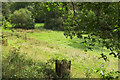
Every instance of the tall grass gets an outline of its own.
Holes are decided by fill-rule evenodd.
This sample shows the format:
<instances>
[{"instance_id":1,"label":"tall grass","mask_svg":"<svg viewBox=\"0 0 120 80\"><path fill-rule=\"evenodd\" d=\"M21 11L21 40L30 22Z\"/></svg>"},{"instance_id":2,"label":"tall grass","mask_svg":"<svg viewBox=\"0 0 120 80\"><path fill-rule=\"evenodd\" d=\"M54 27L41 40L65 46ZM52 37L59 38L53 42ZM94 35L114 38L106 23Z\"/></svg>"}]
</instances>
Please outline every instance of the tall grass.
<instances>
[{"instance_id":1,"label":"tall grass","mask_svg":"<svg viewBox=\"0 0 120 80\"><path fill-rule=\"evenodd\" d=\"M105 64L104 65L106 72L110 72L112 69L116 71L118 66L118 60L113 58L114 57L109 57L110 61L108 62L106 62L102 59L98 59L100 56L101 50L99 45L97 42L98 45L94 47L94 51L93 52L89 51L88 52L84 52L85 46L82 44L80 43L84 40L83 39L73 38L72 40L64 36L62 31L57 31L47 30L40 28L42 29L27 30L17 29L13 32L9 30L3 30L3 34L7 35L8 39L8 46L3 46L2 50L3 56L2 54L3 60L3 76L6 77L26 77L31 78L35 77L38 78L42 77L44 78L49 77L53 77L55 76L54 71L55 66L54 64L46 65L47 61L48 61L51 59L64 59L71 60L72 62L71 73L71 77L74 78L84 78L88 77L93 78L98 78L100 77L99 73L96 73L96 71L99 67L100 69L101 64ZM13 62L11 62L10 66L8 63L11 58L12 58L14 59ZM14 63L15 61L15 59L14 58L18 58L16 59L21 63L19 64ZM18 54L20 54L15 57L14 52ZM110 51L104 50L104 52L108 53ZM20 66L18 70L17 68L17 65L19 65ZM47 75L51 73L54 73L48 76ZM18 52L14 50L18 49ZM13 52L11 52L12 50L13 48ZM22 73L22 69L24 69L23 71ZM20 49L17 48L21 47L20 48ZM12 47L15 46L14 48Z\"/></svg>"}]
</instances>

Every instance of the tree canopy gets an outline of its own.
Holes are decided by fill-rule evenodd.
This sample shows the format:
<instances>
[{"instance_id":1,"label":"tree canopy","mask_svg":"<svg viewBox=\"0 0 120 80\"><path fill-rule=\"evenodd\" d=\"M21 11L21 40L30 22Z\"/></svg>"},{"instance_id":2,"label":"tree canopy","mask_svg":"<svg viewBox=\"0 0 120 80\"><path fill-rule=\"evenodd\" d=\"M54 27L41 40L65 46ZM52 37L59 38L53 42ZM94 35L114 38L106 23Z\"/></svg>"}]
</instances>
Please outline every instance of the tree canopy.
<instances>
[{"instance_id":1,"label":"tree canopy","mask_svg":"<svg viewBox=\"0 0 120 80\"><path fill-rule=\"evenodd\" d=\"M118 17L119 19L118 13L119 15L118 9L119 11L118 3L74 3L72 2L70 7L70 5L68 6L67 4L67 8L69 9L67 18L64 23L65 29L65 33L63 34L67 37L68 36L70 36L71 40L74 36L78 36L76 37L81 38L83 37L83 34L87 34L88 36L83 38L86 41L82 42L87 45L85 46L89 49L92 49L91 45L92 46L96 45L93 43L97 41L99 42L108 49L110 49L111 52L110 55L113 54L115 58L116 57L119 55L119 45L120 47L119 38L118 40L120 28L118 24ZM97 40L95 37L96 35L98 38ZM104 55L103 53L100 55ZM89 43L90 42L92 43Z\"/></svg>"}]
</instances>

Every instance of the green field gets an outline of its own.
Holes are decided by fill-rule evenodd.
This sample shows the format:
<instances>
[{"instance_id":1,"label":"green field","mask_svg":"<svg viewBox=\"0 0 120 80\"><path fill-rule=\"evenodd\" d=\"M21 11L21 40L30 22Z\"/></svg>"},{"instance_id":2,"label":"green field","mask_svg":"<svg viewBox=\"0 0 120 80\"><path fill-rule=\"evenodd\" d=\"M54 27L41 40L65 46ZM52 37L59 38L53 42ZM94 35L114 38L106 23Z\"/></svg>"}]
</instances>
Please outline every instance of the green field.
<instances>
[{"instance_id":1,"label":"green field","mask_svg":"<svg viewBox=\"0 0 120 80\"><path fill-rule=\"evenodd\" d=\"M27 30L19 29L14 29L14 31L8 30L4 30L3 28L3 34L7 36L8 40L8 46L3 46L2 48L3 50L2 51L3 67L3 71L4 71L3 75L4 77L8 77L13 74L15 74L12 76L23 77L30 77L28 76L37 77L44 77L48 74L44 74L44 72L48 70L48 69L54 72L55 65L53 64L46 65L47 62L51 60L58 59L60 60L65 59L70 60L72 61L71 70L71 77L74 78L85 78L89 76L91 78L97 78L101 77L98 75L101 73L96 73L96 71L99 67L100 69L101 64L105 64L104 65L106 72L107 73L114 69L114 71L118 70L118 60L108 55L109 51L104 48L101 48L99 43L96 42L96 46L93 47L94 50L92 51L88 50L88 52L84 52L85 48L85 45L81 43L85 39L79 39L76 37L72 38L74 39L67 38L64 36L64 32L62 31L56 31L44 29L43 26L45 24L38 24L38 23L35 25L36 29ZM11 51L13 51L20 54L20 61L24 53L25 60L22 60L26 62L24 62L19 65L19 69L23 69L23 71L18 70L18 72L17 73L17 68L14 62L8 67L9 64L7 62L13 58L9 58L11 54ZM106 54L107 54L108 58L110 61L105 62L101 57L101 59L97 59L101 56L100 55L102 52ZM27 76L23 76L24 73ZM29 66L28 63L31 63ZM25 63L24 65L22 64ZM16 69L16 74L15 72ZM20 50L19 48L20 46Z\"/></svg>"}]
</instances>

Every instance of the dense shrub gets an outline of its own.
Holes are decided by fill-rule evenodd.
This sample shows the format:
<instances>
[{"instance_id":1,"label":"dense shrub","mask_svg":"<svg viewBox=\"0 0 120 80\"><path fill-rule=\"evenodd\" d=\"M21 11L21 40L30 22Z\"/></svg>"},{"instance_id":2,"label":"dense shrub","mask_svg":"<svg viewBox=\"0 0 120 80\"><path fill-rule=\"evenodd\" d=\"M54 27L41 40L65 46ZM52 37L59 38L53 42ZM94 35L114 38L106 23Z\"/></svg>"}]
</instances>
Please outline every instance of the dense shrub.
<instances>
[{"instance_id":1,"label":"dense shrub","mask_svg":"<svg viewBox=\"0 0 120 80\"><path fill-rule=\"evenodd\" d=\"M11 5L11 3L7 2L2 2L2 15L7 19L11 13L10 7Z\"/></svg>"},{"instance_id":2,"label":"dense shrub","mask_svg":"<svg viewBox=\"0 0 120 80\"><path fill-rule=\"evenodd\" d=\"M51 10L54 8L50 8L50 11L46 11L45 14L45 23L44 27L47 29L58 30L63 30L64 29L62 25L63 23L63 18L61 14L61 12L56 9L55 10ZM48 9L47 8L47 10L48 10Z\"/></svg>"},{"instance_id":3,"label":"dense shrub","mask_svg":"<svg viewBox=\"0 0 120 80\"><path fill-rule=\"evenodd\" d=\"M12 23L16 25L15 28L19 28L30 29L34 28L34 19L32 17L32 13L28 10L24 8L21 8L21 9L14 11L11 18Z\"/></svg>"},{"instance_id":4,"label":"dense shrub","mask_svg":"<svg viewBox=\"0 0 120 80\"><path fill-rule=\"evenodd\" d=\"M43 13L39 13L36 17L35 15L35 22L38 23L44 23L45 17Z\"/></svg>"},{"instance_id":5,"label":"dense shrub","mask_svg":"<svg viewBox=\"0 0 120 80\"><path fill-rule=\"evenodd\" d=\"M43 26L47 29L59 30L63 30L64 29L62 25L63 20L62 19L61 17L57 18L47 18L47 20L45 20L45 26Z\"/></svg>"}]
</instances>

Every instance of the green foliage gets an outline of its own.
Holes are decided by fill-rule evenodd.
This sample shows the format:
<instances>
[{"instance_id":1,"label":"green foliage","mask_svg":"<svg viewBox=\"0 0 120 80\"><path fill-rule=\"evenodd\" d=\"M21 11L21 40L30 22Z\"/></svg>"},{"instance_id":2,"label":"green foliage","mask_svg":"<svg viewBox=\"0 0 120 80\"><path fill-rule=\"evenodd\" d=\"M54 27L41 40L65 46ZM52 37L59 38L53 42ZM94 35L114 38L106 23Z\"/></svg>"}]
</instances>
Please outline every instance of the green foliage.
<instances>
[{"instance_id":1,"label":"green foliage","mask_svg":"<svg viewBox=\"0 0 120 80\"><path fill-rule=\"evenodd\" d=\"M7 2L2 2L2 15L5 16L6 19L11 13L11 10L10 9L11 3Z\"/></svg>"},{"instance_id":2,"label":"green foliage","mask_svg":"<svg viewBox=\"0 0 120 80\"><path fill-rule=\"evenodd\" d=\"M38 2L34 2L32 7L31 10L33 15L35 19L35 22L38 23L43 23L45 20L45 16L46 10L43 2L39 2L38 4ZM28 10L30 7L31 6L28 6Z\"/></svg>"},{"instance_id":3,"label":"green foliage","mask_svg":"<svg viewBox=\"0 0 120 80\"><path fill-rule=\"evenodd\" d=\"M47 29L60 30L64 30L63 23L62 11L60 10L61 8L61 6L59 6L59 3L55 3L49 2L51 3L45 3L45 23L44 27ZM59 8L60 8L60 9L59 10Z\"/></svg>"},{"instance_id":4,"label":"green foliage","mask_svg":"<svg viewBox=\"0 0 120 80\"><path fill-rule=\"evenodd\" d=\"M76 36L81 39L83 36L81 35L85 34L89 36L84 37L84 41L83 44L85 44L87 49L93 50L92 49L92 45L95 46L95 44L94 44L96 41L103 45L104 46L108 49L111 50L111 53L115 53L115 57L118 57L119 53L119 47L120 45L118 44L120 40L118 40L119 32L118 34L119 29L118 24L118 15L115 14L118 14L118 3L72 3L72 8L73 6L72 10L70 5L68 6L70 11L67 14L68 16L64 23L65 28L65 32L64 34L67 38L69 35L71 39L75 36ZM96 36L99 38L94 38ZM87 51L86 49L85 51Z\"/></svg>"},{"instance_id":5,"label":"green foliage","mask_svg":"<svg viewBox=\"0 0 120 80\"><path fill-rule=\"evenodd\" d=\"M62 25L63 20L61 19L63 18L48 18L45 22L45 28L48 29L59 30L63 30L64 29Z\"/></svg>"},{"instance_id":6,"label":"green foliage","mask_svg":"<svg viewBox=\"0 0 120 80\"><path fill-rule=\"evenodd\" d=\"M109 72L107 72L104 66L104 63L102 63L100 68L97 68L96 70L97 74L99 71L99 76L100 74L101 78L110 79L118 79L118 75L119 71L114 71L114 69Z\"/></svg>"},{"instance_id":7,"label":"green foliage","mask_svg":"<svg viewBox=\"0 0 120 80\"><path fill-rule=\"evenodd\" d=\"M3 28L6 29L12 28L13 26L11 23L4 18L3 19L2 24L3 22Z\"/></svg>"},{"instance_id":8,"label":"green foliage","mask_svg":"<svg viewBox=\"0 0 120 80\"><path fill-rule=\"evenodd\" d=\"M30 2L11 2L11 6L10 4L11 8L11 10L12 14L15 10L19 10L19 9L28 7L28 6L33 4Z\"/></svg>"},{"instance_id":9,"label":"green foliage","mask_svg":"<svg viewBox=\"0 0 120 80\"><path fill-rule=\"evenodd\" d=\"M85 73L86 78L91 78L91 76L93 73L94 69L89 69L87 66Z\"/></svg>"},{"instance_id":10,"label":"green foliage","mask_svg":"<svg viewBox=\"0 0 120 80\"><path fill-rule=\"evenodd\" d=\"M32 14L29 10L22 8L21 9L14 11L14 12L11 17L11 20L14 25L15 23L15 28L19 28L30 29L34 28L34 19L32 18Z\"/></svg>"}]
</instances>

